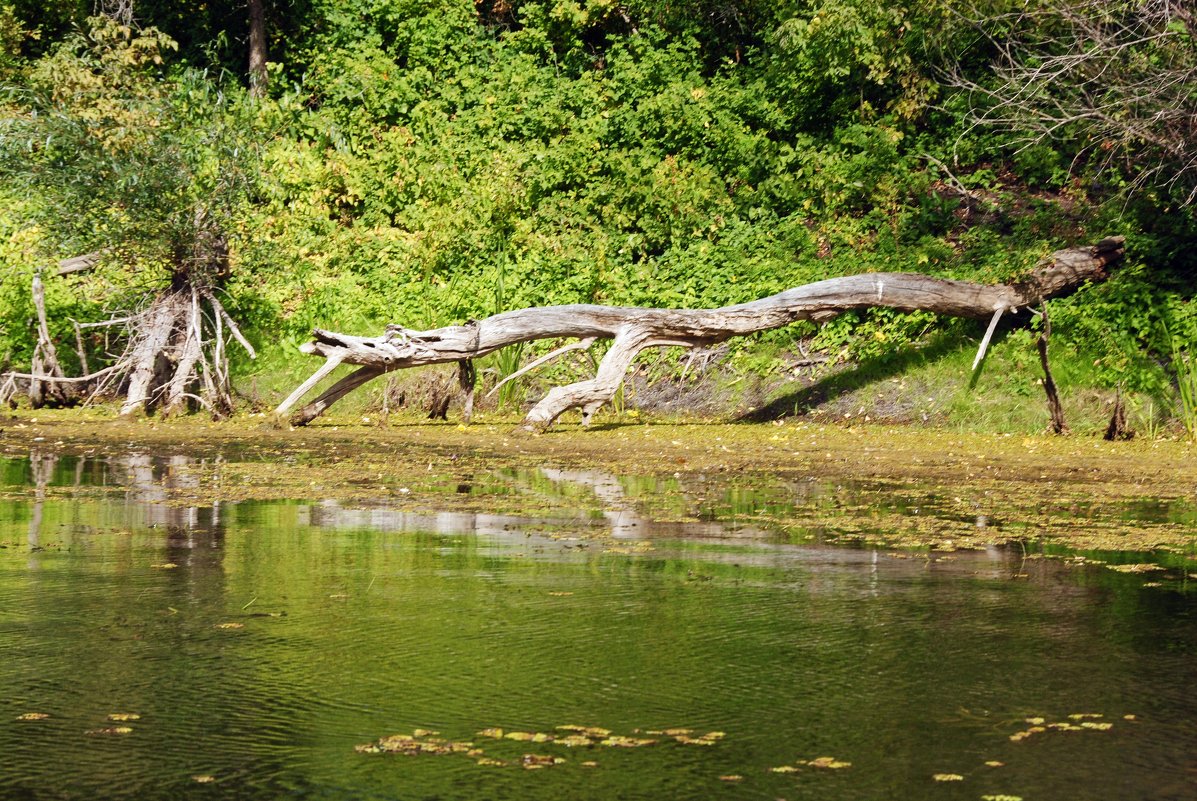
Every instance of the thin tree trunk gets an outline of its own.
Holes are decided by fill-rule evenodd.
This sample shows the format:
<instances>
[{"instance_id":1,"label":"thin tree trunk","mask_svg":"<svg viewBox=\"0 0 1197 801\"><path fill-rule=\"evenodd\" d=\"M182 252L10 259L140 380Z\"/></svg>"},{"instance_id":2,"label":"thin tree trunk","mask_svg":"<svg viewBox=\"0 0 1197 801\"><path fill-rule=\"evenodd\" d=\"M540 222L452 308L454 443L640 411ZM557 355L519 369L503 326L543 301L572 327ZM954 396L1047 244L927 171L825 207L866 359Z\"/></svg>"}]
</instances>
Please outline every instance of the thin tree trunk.
<instances>
[{"instance_id":1,"label":"thin tree trunk","mask_svg":"<svg viewBox=\"0 0 1197 801\"><path fill-rule=\"evenodd\" d=\"M249 56L248 69L251 92L255 97L265 96L268 86L266 30L265 25L265 15L263 0L248 0L249 22Z\"/></svg>"},{"instance_id":2,"label":"thin tree trunk","mask_svg":"<svg viewBox=\"0 0 1197 801\"><path fill-rule=\"evenodd\" d=\"M40 376L51 378L61 378L65 376L58 361L56 349L50 336L46 314L44 286L39 272L34 275L31 286L31 293L37 317L38 335L35 351L31 364L31 374L38 377L30 380L29 395L32 407L37 409L46 402L47 398L60 404L68 402L67 392L60 383L44 383Z\"/></svg>"}]
</instances>

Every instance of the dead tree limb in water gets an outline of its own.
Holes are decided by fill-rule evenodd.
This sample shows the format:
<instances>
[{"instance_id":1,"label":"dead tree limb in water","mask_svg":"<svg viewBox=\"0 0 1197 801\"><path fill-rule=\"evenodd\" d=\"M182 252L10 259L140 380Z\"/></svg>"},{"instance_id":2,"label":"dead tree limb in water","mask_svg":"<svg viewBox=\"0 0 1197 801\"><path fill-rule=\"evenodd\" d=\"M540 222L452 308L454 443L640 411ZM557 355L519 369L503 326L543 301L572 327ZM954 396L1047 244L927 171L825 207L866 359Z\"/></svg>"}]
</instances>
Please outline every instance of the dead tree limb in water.
<instances>
[{"instance_id":1,"label":"dead tree limb in water","mask_svg":"<svg viewBox=\"0 0 1197 801\"><path fill-rule=\"evenodd\" d=\"M525 415L524 427L542 431L568 409L581 408L585 425L597 409L614 396L634 358L645 348L674 346L693 347L779 327L804 319L822 323L848 310L881 307L993 320L999 313L1013 313L1074 290L1087 282L1105 280L1106 268L1124 255L1124 238L1112 236L1091 247L1061 250L1042 260L1023 280L1007 285L988 285L902 273L875 273L831 279L790 289L760 300L716 309L664 309L571 305L522 309L423 332L390 324L381 337L360 337L316 329L312 341L301 346L302 352L325 357L326 363L274 411L283 416L332 369L343 362L359 367L293 415L290 422L303 426L325 411L332 403L375 377L398 369L478 358L510 345L541 339L602 338L614 340L592 379L554 388Z\"/></svg>"}]
</instances>

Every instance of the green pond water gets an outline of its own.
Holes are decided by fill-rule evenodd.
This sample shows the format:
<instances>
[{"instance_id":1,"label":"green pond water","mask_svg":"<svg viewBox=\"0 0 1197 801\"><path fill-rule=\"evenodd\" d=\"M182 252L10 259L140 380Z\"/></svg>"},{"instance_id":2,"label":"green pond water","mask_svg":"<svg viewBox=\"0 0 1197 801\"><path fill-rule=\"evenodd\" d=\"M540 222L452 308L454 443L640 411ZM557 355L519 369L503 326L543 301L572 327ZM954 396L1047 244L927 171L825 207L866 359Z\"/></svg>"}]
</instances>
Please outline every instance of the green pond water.
<instances>
[{"instance_id":1,"label":"green pond water","mask_svg":"<svg viewBox=\"0 0 1197 801\"><path fill-rule=\"evenodd\" d=\"M525 486L540 508L557 492L560 514L537 518L435 509L417 512L316 500L189 507L167 504L167 486L187 459L136 455L110 460L43 456L0 463L0 799L984 799L1197 799L1197 596L1186 581L1027 557L1019 546L955 553L944 559L872 548L798 544L712 512L696 523L662 522L626 500L634 479L550 469L449 489L461 493ZM565 737L563 726L597 727L654 744L569 746L480 736L488 728ZM480 753L361 753L355 747L419 729L422 741L471 742ZM752 500L723 498L710 508L743 510ZM533 771L525 755L565 761ZM792 503L819 502L817 487ZM850 766L809 765L822 757Z\"/></svg>"}]
</instances>

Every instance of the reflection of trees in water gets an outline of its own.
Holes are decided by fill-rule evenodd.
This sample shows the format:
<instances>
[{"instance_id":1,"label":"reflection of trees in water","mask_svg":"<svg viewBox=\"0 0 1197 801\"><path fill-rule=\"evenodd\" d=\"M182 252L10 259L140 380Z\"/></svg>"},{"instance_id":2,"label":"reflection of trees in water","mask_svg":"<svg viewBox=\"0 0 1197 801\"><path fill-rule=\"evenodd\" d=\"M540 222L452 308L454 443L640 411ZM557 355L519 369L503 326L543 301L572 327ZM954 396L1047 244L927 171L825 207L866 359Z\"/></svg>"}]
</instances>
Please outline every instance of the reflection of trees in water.
<instances>
[{"instance_id":1,"label":"reflection of trees in water","mask_svg":"<svg viewBox=\"0 0 1197 801\"><path fill-rule=\"evenodd\" d=\"M195 469L200 464L191 457L180 455L157 457L146 454L130 454L111 460L117 482L127 488L127 499L143 507L145 525L189 529L219 525L220 509L218 502L209 507L181 506L170 503L171 491L177 489L197 489L200 485L200 477Z\"/></svg>"},{"instance_id":2,"label":"reflection of trees in water","mask_svg":"<svg viewBox=\"0 0 1197 801\"><path fill-rule=\"evenodd\" d=\"M142 525L166 532L164 562L181 566L170 574L191 589L187 596L190 601L216 602L223 597L223 551L225 532L219 501L210 506L183 506L171 502L172 492L179 489L193 490L199 488L201 481L197 468L203 465L192 457L181 455L159 457L141 452L110 459L111 478L126 489L126 504L136 506Z\"/></svg>"},{"instance_id":3,"label":"reflection of trees in water","mask_svg":"<svg viewBox=\"0 0 1197 801\"><path fill-rule=\"evenodd\" d=\"M60 788L64 779L84 788L102 782L101 797L113 787L151 787L195 773L198 752L232 775L274 775L281 770L282 758L253 747L263 739L261 711L285 708L287 687L260 678L271 652L238 632L218 629L219 624L247 619L245 587L232 586L226 563L226 524L220 506L181 506L171 500L176 490L194 490L202 484L199 469L212 465L183 456L159 456L140 453L106 458L64 456L33 451L22 478L29 483L29 544L35 548L26 575L10 575L19 613L28 624L25 636L32 647L3 661L7 690L88 721L87 727L102 727L109 712L135 712L143 716L117 762L98 746L81 750L67 743L65 765L55 765L19 744L16 758L30 767L31 785ZM62 541L63 550L39 551L52 541ZM35 569L53 563L54 570Z\"/></svg>"},{"instance_id":4,"label":"reflection of trees in water","mask_svg":"<svg viewBox=\"0 0 1197 801\"><path fill-rule=\"evenodd\" d=\"M97 486L112 486L124 489L128 525L165 531L166 562L219 568L225 533L219 501L210 506L183 506L171 502L172 491L178 489L197 489L201 484L197 469L208 463L182 455L159 457L140 452L116 457L61 456L54 453L33 450L30 454L30 481L34 491L28 531L28 545L36 551L41 549L48 487L70 487L78 489Z\"/></svg>"}]
</instances>

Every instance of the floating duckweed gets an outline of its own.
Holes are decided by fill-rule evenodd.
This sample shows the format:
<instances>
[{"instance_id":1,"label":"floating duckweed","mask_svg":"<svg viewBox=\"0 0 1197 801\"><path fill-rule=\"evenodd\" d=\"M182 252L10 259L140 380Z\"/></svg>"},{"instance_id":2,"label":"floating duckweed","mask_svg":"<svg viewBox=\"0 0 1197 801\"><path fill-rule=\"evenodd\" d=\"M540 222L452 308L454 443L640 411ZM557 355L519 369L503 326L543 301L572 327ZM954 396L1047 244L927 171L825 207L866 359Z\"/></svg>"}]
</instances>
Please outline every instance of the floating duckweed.
<instances>
[{"instance_id":1,"label":"floating duckweed","mask_svg":"<svg viewBox=\"0 0 1197 801\"><path fill-rule=\"evenodd\" d=\"M1048 722L1043 717L1029 717L1024 720L1029 723L1037 723L1043 725L1033 725L1022 731L1017 732L1009 736L1009 740L1013 742L1020 742L1034 735L1048 731L1064 732L1099 731L1107 731L1113 728L1113 724L1109 722L1096 720L1105 717L1100 713L1074 713L1067 716L1067 720Z\"/></svg>"},{"instance_id":2,"label":"floating duckweed","mask_svg":"<svg viewBox=\"0 0 1197 801\"><path fill-rule=\"evenodd\" d=\"M141 715L136 713L112 713L107 716L108 720L114 722L126 722L141 720Z\"/></svg>"},{"instance_id":3,"label":"floating duckweed","mask_svg":"<svg viewBox=\"0 0 1197 801\"><path fill-rule=\"evenodd\" d=\"M539 732L533 732L513 731L505 733L504 738L516 741L543 743L553 741L554 737L548 734Z\"/></svg>"},{"instance_id":4,"label":"floating duckweed","mask_svg":"<svg viewBox=\"0 0 1197 801\"><path fill-rule=\"evenodd\" d=\"M964 781L964 775L949 773L937 773L932 776L932 780L939 782L949 782Z\"/></svg>"},{"instance_id":5,"label":"floating duckweed","mask_svg":"<svg viewBox=\"0 0 1197 801\"><path fill-rule=\"evenodd\" d=\"M470 742L454 742L435 737L420 736L413 734L396 734L382 738L376 742L355 746L355 750L360 753L394 753L412 756L420 755L481 754Z\"/></svg>"},{"instance_id":6,"label":"floating duckweed","mask_svg":"<svg viewBox=\"0 0 1197 801\"><path fill-rule=\"evenodd\" d=\"M489 756L472 742L455 742L436 736L439 732L427 729L415 729L412 734L394 734L370 743L354 746L356 752L369 754L392 753L412 756L429 755L464 754L480 765L499 766L516 764L527 769L536 769L564 763L565 759L559 756L540 754L525 754L518 762L506 761ZM658 744L659 739L612 734L608 729L571 724L556 726L556 731L569 732L563 736L542 732L508 731L498 727L487 727L476 732L476 736L493 740L510 740L520 742L549 744L569 748L586 748L598 745L619 748L634 748ZM713 731L694 739L678 734L678 741L686 740L710 746L725 736L724 732ZM827 767L843 767L848 764L828 759ZM596 761L579 763L587 767L597 767ZM688 729L674 729L671 731L692 731ZM641 729L635 728L634 733L642 733Z\"/></svg>"},{"instance_id":7,"label":"floating duckweed","mask_svg":"<svg viewBox=\"0 0 1197 801\"><path fill-rule=\"evenodd\" d=\"M586 747L594 745L594 741L583 735L576 734L570 735L556 739L556 743L568 747Z\"/></svg>"},{"instance_id":8,"label":"floating duckweed","mask_svg":"<svg viewBox=\"0 0 1197 801\"><path fill-rule=\"evenodd\" d=\"M1060 731L1077 731L1082 730L1082 726L1064 722L1058 722L1054 723L1048 724L1048 728Z\"/></svg>"},{"instance_id":9,"label":"floating duckweed","mask_svg":"<svg viewBox=\"0 0 1197 801\"><path fill-rule=\"evenodd\" d=\"M655 744L659 741L655 739L638 738L621 736L611 736L601 741L599 744L605 746L630 748L646 746Z\"/></svg>"},{"instance_id":10,"label":"floating duckweed","mask_svg":"<svg viewBox=\"0 0 1197 801\"><path fill-rule=\"evenodd\" d=\"M572 732L593 738L604 738L609 736L613 733L608 729L597 727L590 727L573 724L567 724L554 727L560 731L565 731Z\"/></svg>"},{"instance_id":11,"label":"floating duckweed","mask_svg":"<svg viewBox=\"0 0 1197 801\"><path fill-rule=\"evenodd\" d=\"M725 732L713 731L702 735L698 737L692 737L687 734L680 734L674 735L674 739L678 742L690 745L710 746L714 745L725 736Z\"/></svg>"},{"instance_id":12,"label":"floating duckweed","mask_svg":"<svg viewBox=\"0 0 1197 801\"><path fill-rule=\"evenodd\" d=\"M39 721L49 719L50 715L46 713L34 712L19 714L15 719L19 721Z\"/></svg>"}]
</instances>

